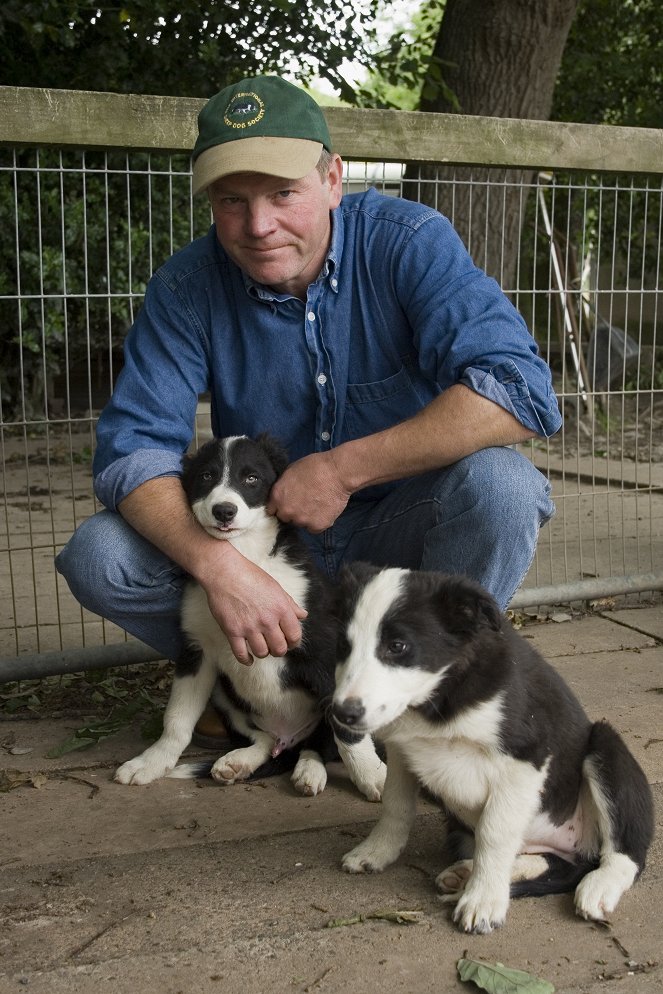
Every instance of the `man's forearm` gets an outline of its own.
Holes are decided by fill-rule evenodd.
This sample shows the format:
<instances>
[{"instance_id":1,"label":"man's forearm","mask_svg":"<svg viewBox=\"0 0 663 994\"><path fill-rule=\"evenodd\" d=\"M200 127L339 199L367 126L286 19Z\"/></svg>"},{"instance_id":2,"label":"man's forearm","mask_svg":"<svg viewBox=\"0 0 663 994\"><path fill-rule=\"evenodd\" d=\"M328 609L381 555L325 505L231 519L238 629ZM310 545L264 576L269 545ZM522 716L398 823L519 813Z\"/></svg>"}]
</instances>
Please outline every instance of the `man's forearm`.
<instances>
[{"instance_id":1,"label":"man's forearm","mask_svg":"<svg viewBox=\"0 0 663 994\"><path fill-rule=\"evenodd\" d=\"M210 561L227 551L227 543L219 542L207 534L192 514L179 479L175 477L161 477L147 481L132 492L120 503L119 510L124 519L137 531L192 576L203 583Z\"/></svg>"},{"instance_id":2,"label":"man's forearm","mask_svg":"<svg viewBox=\"0 0 663 994\"><path fill-rule=\"evenodd\" d=\"M486 447L515 444L535 437L535 433L521 424L507 410L458 383L447 390L414 417L384 431L340 445L331 451L340 479L349 493L354 493L367 486L416 475L451 464L472 453Z\"/></svg>"}]
</instances>

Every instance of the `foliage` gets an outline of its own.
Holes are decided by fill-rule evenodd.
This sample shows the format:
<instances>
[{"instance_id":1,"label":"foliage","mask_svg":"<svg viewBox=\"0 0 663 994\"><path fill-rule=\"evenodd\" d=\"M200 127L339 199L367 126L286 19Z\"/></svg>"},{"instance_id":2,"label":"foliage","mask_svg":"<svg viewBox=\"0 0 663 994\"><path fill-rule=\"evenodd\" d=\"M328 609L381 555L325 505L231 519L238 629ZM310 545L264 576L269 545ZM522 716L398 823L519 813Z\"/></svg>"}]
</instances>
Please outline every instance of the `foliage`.
<instances>
[{"instance_id":1,"label":"foliage","mask_svg":"<svg viewBox=\"0 0 663 994\"><path fill-rule=\"evenodd\" d=\"M209 96L238 77L268 72L288 72L302 80L310 78L322 64L327 77L344 86L339 70L345 58L367 59L365 39L371 40L370 27L377 0L362 0L350 6L342 0L328 0L323 5L315 0L235 0L231 3L224 0L162 0L156 5L150 0L110 0L101 7L89 0L4 0L0 8L0 43L4 55L0 81L5 84L194 96Z\"/></svg>"},{"instance_id":2,"label":"foliage","mask_svg":"<svg viewBox=\"0 0 663 994\"><path fill-rule=\"evenodd\" d=\"M558 120L663 128L663 7L658 0L581 0L565 48L554 98L552 118Z\"/></svg>"},{"instance_id":3,"label":"foliage","mask_svg":"<svg viewBox=\"0 0 663 994\"><path fill-rule=\"evenodd\" d=\"M554 95L552 119L637 127L663 128L663 8L657 0L581 0L567 40ZM661 193L660 175L639 177L635 183L631 176L592 177L591 185L598 191L589 197L580 187L570 196L567 209L560 212L558 222L572 233L583 231L584 243L575 238L580 257L590 252L597 259L602 249L608 259L612 255L624 261L628 279L638 286L644 273L651 274L655 282L660 263L660 235L658 217ZM573 183L573 177L558 176L556 181Z\"/></svg>"},{"instance_id":4,"label":"foliage","mask_svg":"<svg viewBox=\"0 0 663 994\"><path fill-rule=\"evenodd\" d=\"M188 157L183 157L181 176L172 176L158 156L132 155L129 174L126 155L25 150L17 153L16 179L12 187L8 179L0 185L0 220L8 236L3 243L0 288L3 334L0 344L0 392L3 420L19 419L38 420L46 416L55 378L80 364L92 365L93 357L118 351L154 267L192 237ZM196 234L205 231L209 222L209 210L203 201L196 204ZM11 299L19 286L21 303Z\"/></svg>"},{"instance_id":5,"label":"foliage","mask_svg":"<svg viewBox=\"0 0 663 994\"><path fill-rule=\"evenodd\" d=\"M49 756L62 756L71 751L85 749L121 731L136 721L140 721L141 736L148 741L154 741L160 736L162 728L162 715L172 679L170 662L160 662L151 664L91 671L6 684L0 693L0 716L22 713L26 715L75 718L82 722L72 735L49 752Z\"/></svg>"},{"instance_id":6,"label":"foliage","mask_svg":"<svg viewBox=\"0 0 663 994\"><path fill-rule=\"evenodd\" d=\"M444 80L444 64L433 56L433 48L439 31L446 0L429 0L415 11L408 26L394 32L385 45L373 55L372 66L366 81L357 87L354 94L348 94L349 102L364 107L391 108L405 110L417 110L422 99L434 100L441 91L452 106L458 109L458 102Z\"/></svg>"}]
</instances>

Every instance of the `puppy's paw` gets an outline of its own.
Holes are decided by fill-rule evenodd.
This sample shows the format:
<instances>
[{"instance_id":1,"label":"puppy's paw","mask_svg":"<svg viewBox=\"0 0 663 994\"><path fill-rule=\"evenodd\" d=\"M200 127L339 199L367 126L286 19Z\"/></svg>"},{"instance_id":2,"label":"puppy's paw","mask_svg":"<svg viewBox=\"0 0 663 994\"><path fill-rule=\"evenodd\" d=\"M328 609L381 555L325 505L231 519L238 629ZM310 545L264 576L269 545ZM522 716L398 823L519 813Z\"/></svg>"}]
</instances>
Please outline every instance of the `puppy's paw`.
<instances>
[{"instance_id":1,"label":"puppy's paw","mask_svg":"<svg viewBox=\"0 0 663 994\"><path fill-rule=\"evenodd\" d=\"M256 763L250 748L236 749L220 757L212 767L210 774L214 780L221 784L228 785L247 779L258 767L260 763Z\"/></svg>"},{"instance_id":2,"label":"puppy's paw","mask_svg":"<svg viewBox=\"0 0 663 994\"><path fill-rule=\"evenodd\" d=\"M377 802L381 801L384 788L387 770L386 764L379 760L378 765L365 768L355 781L356 786L367 799L372 802Z\"/></svg>"},{"instance_id":3,"label":"puppy's paw","mask_svg":"<svg viewBox=\"0 0 663 994\"><path fill-rule=\"evenodd\" d=\"M317 754L302 752L299 758L291 777L291 781L295 789L300 793L306 796L315 796L323 791L327 782L327 773L323 762Z\"/></svg>"},{"instance_id":4,"label":"puppy's paw","mask_svg":"<svg viewBox=\"0 0 663 994\"><path fill-rule=\"evenodd\" d=\"M436 878L435 885L439 892L439 899L445 903L455 903L464 889L472 871L473 860L469 859L460 860L443 870Z\"/></svg>"},{"instance_id":5,"label":"puppy's paw","mask_svg":"<svg viewBox=\"0 0 663 994\"><path fill-rule=\"evenodd\" d=\"M575 913L588 920L604 921L613 912L623 894L631 885L637 875L637 865L628 857L623 854L616 853L603 860L600 866L586 875L577 886L575 893Z\"/></svg>"},{"instance_id":6,"label":"puppy's paw","mask_svg":"<svg viewBox=\"0 0 663 994\"><path fill-rule=\"evenodd\" d=\"M116 782L127 785L145 785L163 777L172 769L176 761L169 762L169 758L160 752L154 751L150 748L138 757L126 762L118 768L114 776Z\"/></svg>"},{"instance_id":7,"label":"puppy's paw","mask_svg":"<svg viewBox=\"0 0 663 994\"><path fill-rule=\"evenodd\" d=\"M401 847L394 849L380 841L372 841L370 836L342 858L342 867L345 872L354 873L370 873L381 872L388 866L396 860L400 853Z\"/></svg>"},{"instance_id":8,"label":"puppy's paw","mask_svg":"<svg viewBox=\"0 0 663 994\"><path fill-rule=\"evenodd\" d=\"M487 934L504 923L509 903L509 889L493 887L473 888L469 882L458 898L452 917L454 921L462 931L470 933Z\"/></svg>"}]
</instances>

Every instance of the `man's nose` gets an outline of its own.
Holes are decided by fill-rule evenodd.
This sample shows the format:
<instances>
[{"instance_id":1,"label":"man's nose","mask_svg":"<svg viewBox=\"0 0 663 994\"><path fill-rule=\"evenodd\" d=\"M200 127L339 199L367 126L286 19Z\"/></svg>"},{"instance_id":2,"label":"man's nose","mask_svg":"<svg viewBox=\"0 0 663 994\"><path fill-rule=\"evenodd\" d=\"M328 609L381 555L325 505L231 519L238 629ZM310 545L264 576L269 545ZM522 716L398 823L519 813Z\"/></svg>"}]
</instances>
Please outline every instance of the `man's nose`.
<instances>
[{"instance_id":1,"label":"man's nose","mask_svg":"<svg viewBox=\"0 0 663 994\"><path fill-rule=\"evenodd\" d=\"M246 222L247 232L254 237L263 237L273 231L275 227L275 220L273 211L269 203L263 202L257 202L248 204L246 214Z\"/></svg>"}]
</instances>

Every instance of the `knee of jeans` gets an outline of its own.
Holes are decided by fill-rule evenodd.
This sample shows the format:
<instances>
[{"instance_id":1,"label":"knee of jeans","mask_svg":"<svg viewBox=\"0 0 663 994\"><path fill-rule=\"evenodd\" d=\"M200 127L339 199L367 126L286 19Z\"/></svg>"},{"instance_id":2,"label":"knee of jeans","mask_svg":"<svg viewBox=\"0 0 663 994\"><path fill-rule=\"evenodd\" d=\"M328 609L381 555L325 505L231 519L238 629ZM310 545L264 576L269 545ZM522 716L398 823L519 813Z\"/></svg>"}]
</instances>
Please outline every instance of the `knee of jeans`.
<instances>
[{"instance_id":1,"label":"knee of jeans","mask_svg":"<svg viewBox=\"0 0 663 994\"><path fill-rule=\"evenodd\" d=\"M109 589L123 583L122 561L131 561L127 554L127 525L119 515L105 510L94 515L81 524L55 559L57 570L66 580L72 592L79 602L92 610L104 605Z\"/></svg>"},{"instance_id":2,"label":"knee of jeans","mask_svg":"<svg viewBox=\"0 0 663 994\"><path fill-rule=\"evenodd\" d=\"M520 526L528 527L533 525L538 529L554 512L554 505L550 498L550 483L522 453L507 447L495 447L482 450L459 461L454 468L456 477L452 482L455 497L459 499L464 507L479 509L486 527L492 521L499 527L518 530Z\"/></svg>"}]
</instances>

